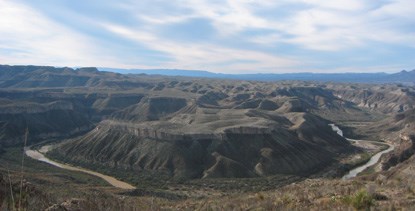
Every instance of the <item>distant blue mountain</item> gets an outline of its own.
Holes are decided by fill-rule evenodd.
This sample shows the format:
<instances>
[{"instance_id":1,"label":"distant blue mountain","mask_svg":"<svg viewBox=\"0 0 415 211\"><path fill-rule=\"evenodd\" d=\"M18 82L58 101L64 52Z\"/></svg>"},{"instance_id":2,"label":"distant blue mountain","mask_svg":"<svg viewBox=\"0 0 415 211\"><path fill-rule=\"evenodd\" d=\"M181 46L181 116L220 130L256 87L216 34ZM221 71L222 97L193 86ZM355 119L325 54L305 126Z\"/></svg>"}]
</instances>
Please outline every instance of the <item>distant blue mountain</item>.
<instances>
[{"instance_id":1,"label":"distant blue mountain","mask_svg":"<svg viewBox=\"0 0 415 211\"><path fill-rule=\"evenodd\" d=\"M155 75L176 76L197 77L201 77L218 78L218 74L206 71L196 70L190 70L170 69L127 69L107 68L97 68L101 71L104 71L120 73L125 74L140 74Z\"/></svg>"},{"instance_id":2,"label":"distant blue mountain","mask_svg":"<svg viewBox=\"0 0 415 211\"><path fill-rule=\"evenodd\" d=\"M257 73L259 74L228 74L214 73L206 71L196 70L165 69L128 69L106 68L97 68L101 71L115 72L125 74L142 74L153 75L176 76L195 77L228 79L245 80L271 81L290 80L308 81L335 82L367 83L396 83L415 84L415 70L409 71L404 70L397 73L389 74L381 72L382 73L308 73L310 72L301 73L268 74Z\"/></svg>"}]
</instances>

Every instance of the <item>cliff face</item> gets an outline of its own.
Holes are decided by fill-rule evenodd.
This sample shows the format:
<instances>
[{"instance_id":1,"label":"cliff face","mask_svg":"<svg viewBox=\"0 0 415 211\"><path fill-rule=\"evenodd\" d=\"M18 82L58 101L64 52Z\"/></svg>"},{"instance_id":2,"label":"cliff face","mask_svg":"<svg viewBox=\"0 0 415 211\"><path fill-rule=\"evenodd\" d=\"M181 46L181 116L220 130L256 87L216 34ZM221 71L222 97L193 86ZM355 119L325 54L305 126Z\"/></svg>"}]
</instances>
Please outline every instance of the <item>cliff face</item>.
<instances>
[{"instance_id":1,"label":"cliff face","mask_svg":"<svg viewBox=\"0 0 415 211\"><path fill-rule=\"evenodd\" d=\"M402 112L413 109L415 104L414 98L415 94L414 90L410 88L404 87L397 85L392 85L388 86L384 85L372 85L374 86L363 87L365 88L354 86L345 86L336 88L334 94L340 98L344 99L357 105L357 106L380 112L387 113Z\"/></svg>"},{"instance_id":2,"label":"cliff face","mask_svg":"<svg viewBox=\"0 0 415 211\"><path fill-rule=\"evenodd\" d=\"M91 125L87 116L79 110L74 109L73 103L62 101L56 101L49 103L19 102L11 102L0 104L0 144L6 147L21 144L23 141L26 129L29 129L30 137L27 144L31 144L32 141L41 140L45 138L51 138L61 136L66 136L84 131L91 130Z\"/></svg>"},{"instance_id":3,"label":"cliff face","mask_svg":"<svg viewBox=\"0 0 415 211\"><path fill-rule=\"evenodd\" d=\"M31 144L33 141L62 136L66 136L91 129L91 125L88 119L88 116L80 111L74 110L72 104L65 102L55 102L48 104L26 104L14 104L6 106L2 106L2 110L0 112L0 135L1 145L6 146L4 147L18 145L23 142L26 129L28 129L30 136L27 144Z\"/></svg>"},{"instance_id":4,"label":"cliff face","mask_svg":"<svg viewBox=\"0 0 415 211\"><path fill-rule=\"evenodd\" d=\"M27 128L30 134L28 144L49 138L62 137L69 136L81 132L85 132L92 129L97 123L114 112L127 107L140 101L143 96L139 94L120 94L114 95L107 93L98 94L74 93L68 93L61 89L51 89L30 90L20 89L16 90L10 89L0 89L0 145L7 146L22 146L23 137Z\"/></svg>"},{"instance_id":5,"label":"cliff face","mask_svg":"<svg viewBox=\"0 0 415 211\"><path fill-rule=\"evenodd\" d=\"M395 149L393 153L386 155L382 162L382 170L387 170L392 167L407 160L415 154L415 135L402 135L398 138L400 138L398 145Z\"/></svg>"}]
</instances>

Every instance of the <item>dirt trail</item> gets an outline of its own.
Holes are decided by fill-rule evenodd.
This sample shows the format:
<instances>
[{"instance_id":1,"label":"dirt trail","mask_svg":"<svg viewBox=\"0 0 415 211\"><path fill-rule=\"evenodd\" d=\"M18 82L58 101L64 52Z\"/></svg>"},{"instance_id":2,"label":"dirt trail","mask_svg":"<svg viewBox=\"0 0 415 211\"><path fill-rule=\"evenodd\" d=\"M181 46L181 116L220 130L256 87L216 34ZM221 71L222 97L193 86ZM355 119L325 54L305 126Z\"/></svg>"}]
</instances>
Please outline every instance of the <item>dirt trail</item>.
<instances>
[{"instance_id":1,"label":"dirt trail","mask_svg":"<svg viewBox=\"0 0 415 211\"><path fill-rule=\"evenodd\" d=\"M51 147L50 145L46 145L41 148L42 149L36 150L30 149L30 147L26 147L25 150L25 154L33 159L48 163L54 166L65 169L73 171L78 171L92 175L99 177L103 179L113 186L118 188L131 190L129 189L135 189L135 187L127 183L120 181L113 177L102 174L97 172L82 168L72 166L54 161L47 158L44 154L45 153L49 151Z\"/></svg>"}]
</instances>

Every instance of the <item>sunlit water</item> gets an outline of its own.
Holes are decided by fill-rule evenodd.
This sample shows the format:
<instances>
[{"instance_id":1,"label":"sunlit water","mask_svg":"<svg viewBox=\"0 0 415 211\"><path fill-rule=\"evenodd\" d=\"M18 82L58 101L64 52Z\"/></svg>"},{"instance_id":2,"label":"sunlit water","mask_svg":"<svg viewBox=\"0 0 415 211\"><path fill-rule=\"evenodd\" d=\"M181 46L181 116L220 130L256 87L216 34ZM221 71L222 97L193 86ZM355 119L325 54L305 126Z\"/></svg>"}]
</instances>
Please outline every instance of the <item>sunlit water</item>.
<instances>
[{"instance_id":1,"label":"sunlit water","mask_svg":"<svg viewBox=\"0 0 415 211\"><path fill-rule=\"evenodd\" d=\"M30 157L37 160L50 164L57 167L73 171L77 171L85 173L99 177L103 179L113 186L118 188L125 189L135 189L135 187L127 183L118 180L113 177L109 176L96 172L86 169L72 166L65 164L60 163L49 159L43 154L41 153L46 153L50 148L52 146L46 145L48 146L44 146L39 150L33 150L28 147L25 148L25 154Z\"/></svg>"}]
</instances>

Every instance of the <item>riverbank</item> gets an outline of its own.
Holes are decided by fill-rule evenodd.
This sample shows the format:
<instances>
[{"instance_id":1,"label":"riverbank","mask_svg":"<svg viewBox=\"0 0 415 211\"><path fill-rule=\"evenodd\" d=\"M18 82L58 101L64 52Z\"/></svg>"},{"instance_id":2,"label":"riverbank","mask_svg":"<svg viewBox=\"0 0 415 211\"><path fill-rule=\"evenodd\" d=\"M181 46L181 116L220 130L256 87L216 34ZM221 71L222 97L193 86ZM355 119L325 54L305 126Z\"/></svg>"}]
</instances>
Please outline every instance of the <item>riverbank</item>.
<instances>
[{"instance_id":1,"label":"riverbank","mask_svg":"<svg viewBox=\"0 0 415 211\"><path fill-rule=\"evenodd\" d=\"M29 157L33 159L47 163L57 167L60 168L67 169L65 170L77 171L92 175L100 178L104 180L113 186L121 189L132 190L130 189L135 189L135 187L125 182L116 179L116 178L106 175L90 170L78 167L76 167L61 163L54 161L48 158L43 154L47 153L50 149L52 145L45 145L47 146L42 146L39 150L35 150L28 147L25 148L25 154Z\"/></svg>"},{"instance_id":2,"label":"riverbank","mask_svg":"<svg viewBox=\"0 0 415 211\"><path fill-rule=\"evenodd\" d=\"M374 154L367 162L352 169L346 174L341 178L344 179L350 179L355 177L360 173L378 163L382 155L390 152L394 150L394 146L390 144L386 143L383 143L388 146L388 148ZM378 142L365 140L358 140L352 139L345 137L348 141L352 142L356 145L367 150L373 150L373 144L383 144ZM336 133L343 137L343 132L339 127L334 124L329 124Z\"/></svg>"}]
</instances>

